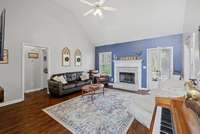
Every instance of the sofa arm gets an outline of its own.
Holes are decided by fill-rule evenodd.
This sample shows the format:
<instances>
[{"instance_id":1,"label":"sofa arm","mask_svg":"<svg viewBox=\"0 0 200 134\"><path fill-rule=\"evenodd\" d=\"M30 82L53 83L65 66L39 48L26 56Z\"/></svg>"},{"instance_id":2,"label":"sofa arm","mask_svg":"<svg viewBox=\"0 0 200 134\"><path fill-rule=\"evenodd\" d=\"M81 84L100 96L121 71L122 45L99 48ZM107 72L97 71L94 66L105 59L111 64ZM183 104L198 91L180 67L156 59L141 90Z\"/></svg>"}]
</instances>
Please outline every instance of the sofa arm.
<instances>
[{"instance_id":1,"label":"sofa arm","mask_svg":"<svg viewBox=\"0 0 200 134\"><path fill-rule=\"evenodd\" d=\"M61 82L51 81L53 80L48 80L48 84L49 92L52 94L60 95L58 94L62 91L60 90L63 90L63 84Z\"/></svg>"}]
</instances>

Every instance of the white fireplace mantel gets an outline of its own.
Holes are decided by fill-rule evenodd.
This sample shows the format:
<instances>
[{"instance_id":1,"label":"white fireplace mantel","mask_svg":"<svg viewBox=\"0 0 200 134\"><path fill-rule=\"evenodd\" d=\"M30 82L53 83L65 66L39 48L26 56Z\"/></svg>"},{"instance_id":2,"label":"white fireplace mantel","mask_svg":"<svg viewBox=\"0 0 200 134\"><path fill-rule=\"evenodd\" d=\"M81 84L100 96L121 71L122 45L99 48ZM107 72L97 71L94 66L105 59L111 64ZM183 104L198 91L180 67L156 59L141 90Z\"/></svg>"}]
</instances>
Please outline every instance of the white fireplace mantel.
<instances>
[{"instance_id":1,"label":"white fireplace mantel","mask_svg":"<svg viewBox=\"0 0 200 134\"><path fill-rule=\"evenodd\" d=\"M142 60L114 60L114 65L117 67L139 67L140 65L140 68L142 64Z\"/></svg>"},{"instance_id":2,"label":"white fireplace mantel","mask_svg":"<svg viewBox=\"0 0 200 134\"><path fill-rule=\"evenodd\" d=\"M128 90L137 90L142 88L142 60L115 60L114 63L114 87L119 88L125 89ZM135 72L136 70L137 74L137 82L134 86L134 84L130 84L124 83L119 82L118 78L119 76L118 77L119 73L119 69L122 68L124 68L126 70L127 68L127 72L131 72L131 71Z\"/></svg>"}]
</instances>

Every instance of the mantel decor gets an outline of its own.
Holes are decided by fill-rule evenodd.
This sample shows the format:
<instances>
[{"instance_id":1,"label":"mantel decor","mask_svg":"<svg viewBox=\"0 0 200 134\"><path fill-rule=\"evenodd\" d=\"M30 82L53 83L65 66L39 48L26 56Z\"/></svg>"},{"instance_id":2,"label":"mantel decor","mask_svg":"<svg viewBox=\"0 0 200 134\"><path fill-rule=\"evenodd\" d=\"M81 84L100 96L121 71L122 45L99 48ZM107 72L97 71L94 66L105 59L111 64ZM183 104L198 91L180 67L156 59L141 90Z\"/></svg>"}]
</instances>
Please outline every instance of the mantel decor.
<instances>
[{"instance_id":1,"label":"mantel decor","mask_svg":"<svg viewBox=\"0 0 200 134\"><path fill-rule=\"evenodd\" d=\"M70 66L70 51L66 46L64 49L63 47L62 54L62 66Z\"/></svg>"},{"instance_id":2,"label":"mantel decor","mask_svg":"<svg viewBox=\"0 0 200 134\"><path fill-rule=\"evenodd\" d=\"M75 52L75 66L81 66L82 59L81 54L82 56L80 49L77 49Z\"/></svg>"},{"instance_id":3,"label":"mantel decor","mask_svg":"<svg viewBox=\"0 0 200 134\"><path fill-rule=\"evenodd\" d=\"M0 61L0 64L8 64L8 49L4 49L4 54L3 61Z\"/></svg>"},{"instance_id":4,"label":"mantel decor","mask_svg":"<svg viewBox=\"0 0 200 134\"><path fill-rule=\"evenodd\" d=\"M123 56L125 57L120 57L116 59L118 60L140 60L141 58L137 56Z\"/></svg>"}]
</instances>

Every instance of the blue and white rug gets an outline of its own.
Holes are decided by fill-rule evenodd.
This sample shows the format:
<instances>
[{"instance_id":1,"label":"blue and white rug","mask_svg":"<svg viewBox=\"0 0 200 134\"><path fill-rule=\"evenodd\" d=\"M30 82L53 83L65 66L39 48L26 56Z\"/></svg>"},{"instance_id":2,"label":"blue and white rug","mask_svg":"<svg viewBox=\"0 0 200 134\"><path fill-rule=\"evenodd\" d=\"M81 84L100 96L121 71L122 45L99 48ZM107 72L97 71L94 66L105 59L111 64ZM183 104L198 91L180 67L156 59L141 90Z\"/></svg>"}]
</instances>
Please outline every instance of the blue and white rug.
<instances>
[{"instance_id":1,"label":"blue and white rug","mask_svg":"<svg viewBox=\"0 0 200 134\"><path fill-rule=\"evenodd\" d=\"M57 121L70 131L75 134L125 134L128 130L134 119L134 113L132 109L131 111L131 97L130 93L129 93L107 89L105 91L105 95L101 94L96 94L95 97L93 104L90 96L86 96L82 97L80 96L72 99L53 106L47 108L42 110L44 111L54 119Z\"/></svg>"}]
</instances>

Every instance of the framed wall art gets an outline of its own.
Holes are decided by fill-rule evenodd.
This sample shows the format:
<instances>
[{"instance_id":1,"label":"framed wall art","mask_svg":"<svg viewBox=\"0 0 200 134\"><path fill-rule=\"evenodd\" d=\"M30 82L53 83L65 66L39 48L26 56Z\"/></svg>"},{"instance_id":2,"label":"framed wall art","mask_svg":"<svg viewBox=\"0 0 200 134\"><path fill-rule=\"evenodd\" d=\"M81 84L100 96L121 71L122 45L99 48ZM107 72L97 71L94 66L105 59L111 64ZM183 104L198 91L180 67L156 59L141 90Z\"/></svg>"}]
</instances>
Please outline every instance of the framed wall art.
<instances>
[{"instance_id":1,"label":"framed wall art","mask_svg":"<svg viewBox=\"0 0 200 134\"><path fill-rule=\"evenodd\" d=\"M70 51L66 46L64 49L63 47L62 54L62 66L70 66Z\"/></svg>"},{"instance_id":2,"label":"framed wall art","mask_svg":"<svg viewBox=\"0 0 200 134\"><path fill-rule=\"evenodd\" d=\"M35 52L29 52L28 54L28 58L31 59L38 59L39 57L39 53Z\"/></svg>"},{"instance_id":3,"label":"framed wall art","mask_svg":"<svg viewBox=\"0 0 200 134\"><path fill-rule=\"evenodd\" d=\"M82 59L82 55L80 49L77 49L75 52L75 66L81 66Z\"/></svg>"},{"instance_id":4,"label":"framed wall art","mask_svg":"<svg viewBox=\"0 0 200 134\"><path fill-rule=\"evenodd\" d=\"M8 64L8 49L4 49L4 56L2 61L0 61L0 64Z\"/></svg>"}]
</instances>

